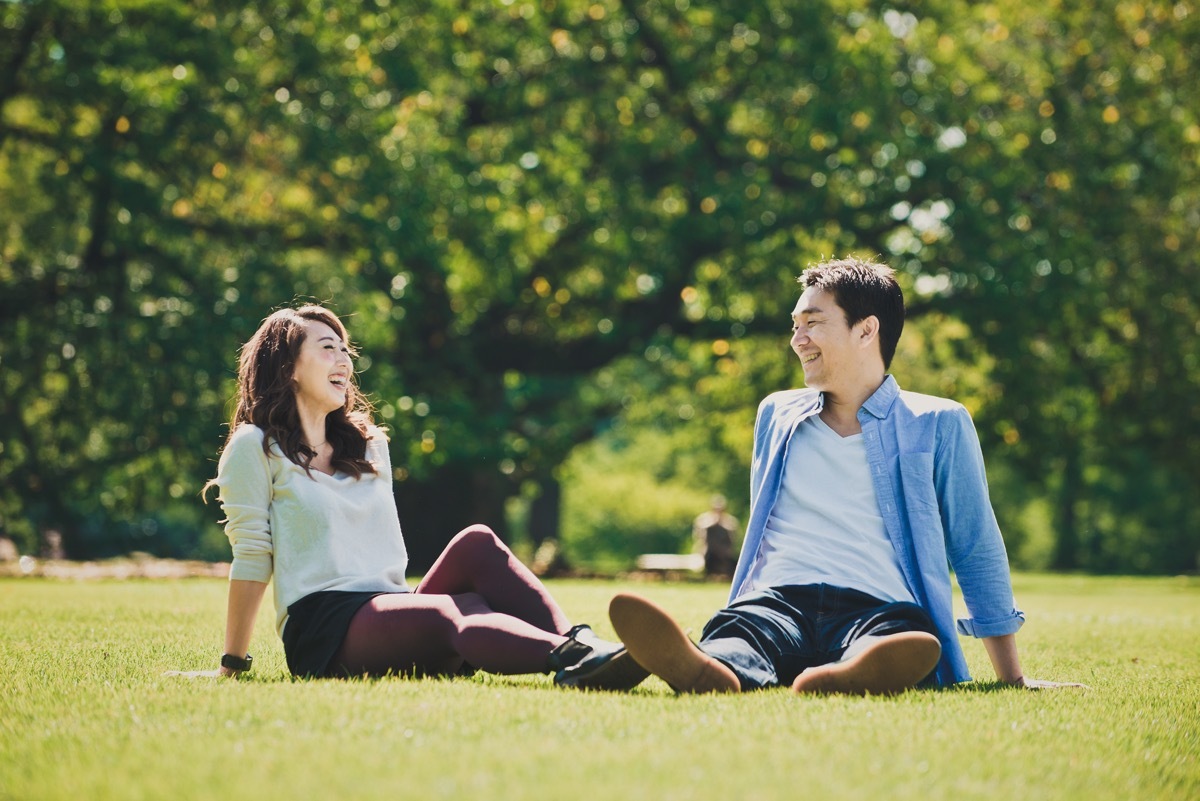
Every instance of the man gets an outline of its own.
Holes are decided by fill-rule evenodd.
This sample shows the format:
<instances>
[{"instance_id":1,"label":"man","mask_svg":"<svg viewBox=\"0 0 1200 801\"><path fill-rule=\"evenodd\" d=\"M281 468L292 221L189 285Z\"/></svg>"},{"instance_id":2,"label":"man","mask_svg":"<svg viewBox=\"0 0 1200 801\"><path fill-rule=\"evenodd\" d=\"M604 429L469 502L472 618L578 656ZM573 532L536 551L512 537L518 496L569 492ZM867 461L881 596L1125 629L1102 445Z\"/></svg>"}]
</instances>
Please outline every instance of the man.
<instances>
[{"instance_id":1,"label":"man","mask_svg":"<svg viewBox=\"0 0 1200 801\"><path fill-rule=\"evenodd\" d=\"M695 552L703 556L705 574L710 577L718 576L727 579L732 575L735 564L734 540L738 524L736 519L726 511L726 498L718 493L712 497L710 510L702 513L695 518L693 525L693 544Z\"/></svg>"},{"instance_id":2,"label":"man","mask_svg":"<svg viewBox=\"0 0 1200 801\"><path fill-rule=\"evenodd\" d=\"M894 693L922 684L947 685L971 679L953 625L949 563L954 569L971 617L958 621L957 632L981 637L1000 681L1030 688L1057 686L1024 678L1013 636L1025 620L1013 598L1005 548L990 504L979 442L967 410L953 401L906 392L887 373L904 323L904 298L889 267L845 258L813 265L799 278L805 288L793 312L791 346L801 362L807 388L773 393L760 404L755 430L749 522L727 605L708 622L698 647L662 608L635 594L621 593L610 602L611 623L636 661L680 692L727 692L785 685L800 693Z\"/></svg>"}]
</instances>

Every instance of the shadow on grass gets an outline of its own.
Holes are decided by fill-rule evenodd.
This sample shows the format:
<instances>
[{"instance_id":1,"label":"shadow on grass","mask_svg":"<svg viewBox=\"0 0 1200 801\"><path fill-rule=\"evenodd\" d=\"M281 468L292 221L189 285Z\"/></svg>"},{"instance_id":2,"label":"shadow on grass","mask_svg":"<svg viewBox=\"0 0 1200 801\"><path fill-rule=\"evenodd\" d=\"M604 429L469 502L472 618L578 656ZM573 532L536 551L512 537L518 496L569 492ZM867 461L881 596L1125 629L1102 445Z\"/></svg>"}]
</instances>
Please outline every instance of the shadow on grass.
<instances>
[{"instance_id":1,"label":"shadow on grass","mask_svg":"<svg viewBox=\"0 0 1200 801\"><path fill-rule=\"evenodd\" d=\"M1022 689L997 680L991 681L973 681L956 684L946 688L932 688L931 691L941 693L990 693L1010 691L1016 691Z\"/></svg>"},{"instance_id":2,"label":"shadow on grass","mask_svg":"<svg viewBox=\"0 0 1200 801\"><path fill-rule=\"evenodd\" d=\"M257 684L308 683L320 683L381 684L394 681L447 683L458 682L495 687L511 687L515 689L538 689L571 695L579 692L611 696L626 695L632 697L687 697L687 694L663 693L641 687L623 691L591 690L584 691L561 687L548 680L544 682L538 681L536 674L524 674L517 676L495 675L480 671L465 671L455 674L440 674L417 672L396 673L392 672L382 675L297 676L286 673L243 675L237 681ZM1027 691L996 680L988 681L973 680L946 687L918 687L895 696L878 696L879 698L896 697L910 693L933 696L944 694L986 694L1017 691ZM763 688L767 692L786 689L781 687ZM753 694L759 691L748 691Z\"/></svg>"}]
</instances>

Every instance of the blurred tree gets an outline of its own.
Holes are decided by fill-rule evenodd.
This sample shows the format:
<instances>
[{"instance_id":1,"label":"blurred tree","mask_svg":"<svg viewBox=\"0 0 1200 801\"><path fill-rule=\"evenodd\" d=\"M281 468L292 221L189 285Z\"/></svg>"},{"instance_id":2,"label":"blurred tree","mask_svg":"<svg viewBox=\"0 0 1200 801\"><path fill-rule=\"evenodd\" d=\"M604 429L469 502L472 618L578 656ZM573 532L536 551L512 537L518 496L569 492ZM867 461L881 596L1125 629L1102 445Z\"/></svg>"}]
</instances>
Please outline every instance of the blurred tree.
<instances>
[{"instance_id":1,"label":"blurred tree","mask_svg":"<svg viewBox=\"0 0 1200 801\"><path fill-rule=\"evenodd\" d=\"M1027 478L1057 495L1057 542L1052 564L1060 569L1140 570L1153 561L1160 570L1185 571L1200 567L1200 513L1179 499L1193 495L1200 470L1200 407L1193 401L1200 382L1200 310L1193 287L1200 278L1196 234L1200 216L1200 96L1194 80L1200 20L1191 4L1108 2L1081 7L981 5L915 31L931 64L918 107L953 135L927 146L923 180L946 193L945 236L909 212L910 244L922 236L919 259L935 306L951 310L971 325L995 360L993 379L1005 392L987 405L985 439L1022 467ZM977 56L969 64L959 56L964 44Z\"/></svg>"},{"instance_id":2,"label":"blurred tree","mask_svg":"<svg viewBox=\"0 0 1200 801\"><path fill-rule=\"evenodd\" d=\"M331 303L363 348L363 382L392 431L398 502L418 567L460 526L480 519L503 529L506 499L539 494L537 521L557 519L557 466L621 414L628 426L704 421L676 461L683 484L732 482L737 461L718 471L696 466L742 451L760 391L778 388L790 368L765 333L785 331L795 275L809 259L852 250L886 255L912 285L912 314L968 326L993 359L988 382L971 373L937 385L978 393L977 417L991 448L1059 497L1059 566L1104 568L1135 540L1158 543L1143 569L1174 569L1196 557L1196 512L1170 501L1195 483L1196 296L1180 286L1196 273L1198 103L1187 77L1197 41L1192 5L1108 1L1088 10L943 1L915 6L846 0L809 4L562 0L468 4L436 0L417 12L382 0L235 4L219 0L45 2L0 5L0 276L1 512L28 540L37 528L62 528L74 553L195 547L199 533L171 534L196 511L193 493L212 472L236 348L269 310L300 295ZM1081 557L1103 543L1103 559Z\"/></svg>"},{"instance_id":3,"label":"blurred tree","mask_svg":"<svg viewBox=\"0 0 1200 801\"><path fill-rule=\"evenodd\" d=\"M196 492L195 476L208 468L224 386L196 367L222 339L210 320L222 312L230 276L245 259L191 220L196 197L211 191L204 180L221 167L225 142L234 137L222 98L230 43L211 33L176 4L8 4L2 8L4 77L0 92L0 205L3 209L0 316L0 362L3 366L2 498L3 512L31 550L36 529L62 529L69 554L156 547L156 513Z\"/></svg>"},{"instance_id":4,"label":"blurred tree","mask_svg":"<svg viewBox=\"0 0 1200 801\"><path fill-rule=\"evenodd\" d=\"M1196 294L1184 290L1196 277L1198 98L1190 76L1196 54L1196 16L1191 4L1109 3L1083 9L945 3L906 7L859 3L805 27L825 30L837 48L821 48L815 35L806 42L807 65L774 82L766 64L751 88L738 86L738 96L800 85L807 120L789 118L779 97L746 116L770 121L758 152L787 155L770 179L787 170L838 190L812 217L850 230L854 243L872 245L913 277L910 306L919 315L936 310L967 322L991 355L990 380L912 381L908 386L963 398L977 414L991 458L1020 466L1024 479L996 500L1002 518L1024 523L1025 494L1054 493L1056 540L1051 565L1066 569L1195 571L1200 550L1200 517L1186 500L1196 491L1200 410L1191 400L1200 381ZM807 134L810 149L833 144L824 168L804 158L803 138L789 150L788 129ZM874 138L877 150L866 160L844 145L861 131ZM841 102L827 107L811 98L833 91ZM817 227L796 222L796 241ZM776 208L804 208L789 197ZM869 211L860 217L845 214L859 205ZM771 64L787 64L776 47Z\"/></svg>"}]
</instances>

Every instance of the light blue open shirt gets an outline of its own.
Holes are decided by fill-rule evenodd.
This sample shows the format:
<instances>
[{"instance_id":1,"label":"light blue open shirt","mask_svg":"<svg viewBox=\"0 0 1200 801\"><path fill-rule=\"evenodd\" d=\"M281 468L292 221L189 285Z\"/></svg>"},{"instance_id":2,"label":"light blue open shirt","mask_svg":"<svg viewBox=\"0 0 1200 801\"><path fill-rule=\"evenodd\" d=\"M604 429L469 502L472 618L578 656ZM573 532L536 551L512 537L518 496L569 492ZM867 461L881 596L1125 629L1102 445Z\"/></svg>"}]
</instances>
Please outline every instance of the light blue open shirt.
<instances>
[{"instance_id":1,"label":"light blue open shirt","mask_svg":"<svg viewBox=\"0 0 1200 801\"><path fill-rule=\"evenodd\" d=\"M981 638L1014 634L1024 622L1024 615L1015 605L1004 543L989 498L982 453L970 415L961 403L902 390L889 375L858 412L871 473L885 529L895 549L905 580L918 604L932 617L943 650L935 675L940 686L971 679L956 633L949 568L953 567L970 616L957 622L957 632ZM750 590L747 580L764 538L765 527L779 493L788 444L798 424L823 408L823 395L814 389L775 392L760 404L755 429L754 455L751 471L751 508L747 531L732 584L730 603Z\"/></svg>"}]
</instances>

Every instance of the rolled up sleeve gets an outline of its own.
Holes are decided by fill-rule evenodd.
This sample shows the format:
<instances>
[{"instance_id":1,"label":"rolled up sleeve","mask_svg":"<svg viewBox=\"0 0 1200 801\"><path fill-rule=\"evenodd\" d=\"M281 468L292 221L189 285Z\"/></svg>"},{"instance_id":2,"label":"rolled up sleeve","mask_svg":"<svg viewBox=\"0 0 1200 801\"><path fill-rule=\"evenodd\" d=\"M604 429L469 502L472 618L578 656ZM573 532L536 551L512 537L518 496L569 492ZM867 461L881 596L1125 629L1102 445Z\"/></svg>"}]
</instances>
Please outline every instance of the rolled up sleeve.
<instances>
[{"instance_id":1,"label":"rolled up sleeve","mask_svg":"<svg viewBox=\"0 0 1200 801\"><path fill-rule=\"evenodd\" d=\"M269 520L272 479L267 455L263 452L261 431L254 426L242 426L231 438L220 458L217 479L220 500L225 514L225 533L231 544L233 555L230 578L266 583L270 580L273 568L273 548Z\"/></svg>"},{"instance_id":2,"label":"rolled up sleeve","mask_svg":"<svg viewBox=\"0 0 1200 801\"><path fill-rule=\"evenodd\" d=\"M962 634L977 637L1001 636L1015 633L1024 624L1025 616L1017 607L1013 595L1006 549L990 502L982 453L974 426L966 409L961 407L947 416L936 461L935 476L947 545L947 553L963 595L970 617L957 621L957 631Z\"/></svg>"},{"instance_id":3,"label":"rolled up sleeve","mask_svg":"<svg viewBox=\"0 0 1200 801\"><path fill-rule=\"evenodd\" d=\"M1001 636L1016 633L1024 623L1025 617L1023 612L1014 608L1010 614L999 618L992 619L962 618L957 621L957 629L960 634L979 638Z\"/></svg>"}]
</instances>

